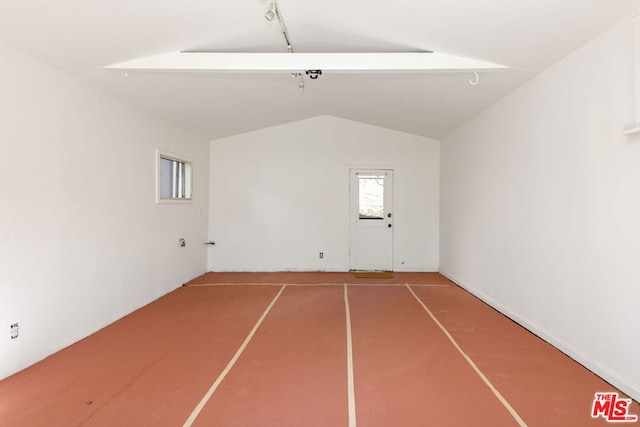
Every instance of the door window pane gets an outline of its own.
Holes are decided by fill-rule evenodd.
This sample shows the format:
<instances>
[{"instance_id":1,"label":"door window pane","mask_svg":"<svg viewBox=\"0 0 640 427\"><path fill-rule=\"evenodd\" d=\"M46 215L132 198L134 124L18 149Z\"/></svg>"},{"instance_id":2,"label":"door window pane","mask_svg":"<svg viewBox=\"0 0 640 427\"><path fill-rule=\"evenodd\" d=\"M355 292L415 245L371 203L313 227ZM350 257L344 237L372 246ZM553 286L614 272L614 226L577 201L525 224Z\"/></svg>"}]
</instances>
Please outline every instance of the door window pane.
<instances>
[{"instance_id":1,"label":"door window pane","mask_svg":"<svg viewBox=\"0 0 640 427\"><path fill-rule=\"evenodd\" d=\"M359 219L363 219L382 220L384 217L384 191L385 175L358 174L359 198Z\"/></svg>"}]
</instances>

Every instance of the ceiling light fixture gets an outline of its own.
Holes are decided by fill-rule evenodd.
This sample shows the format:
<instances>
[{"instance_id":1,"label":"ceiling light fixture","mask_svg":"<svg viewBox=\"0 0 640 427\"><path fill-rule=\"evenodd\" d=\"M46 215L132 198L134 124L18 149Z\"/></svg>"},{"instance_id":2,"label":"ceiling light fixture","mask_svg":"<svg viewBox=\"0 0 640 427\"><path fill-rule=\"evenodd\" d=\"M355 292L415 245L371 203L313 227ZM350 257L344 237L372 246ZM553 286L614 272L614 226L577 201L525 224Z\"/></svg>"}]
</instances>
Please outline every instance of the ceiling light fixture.
<instances>
[{"instance_id":1,"label":"ceiling light fixture","mask_svg":"<svg viewBox=\"0 0 640 427\"><path fill-rule=\"evenodd\" d=\"M265 13L264 17L267 21L271 22L276 16L276 11L272 3L272 7Z\"/></svg>"},{"instance_id":2,"label":"ceiling light fixture","mask_svg":"<svg viewBox=\"0 0 640 427\"><path fill-rule=\"evenodd\" d=\"M281 31L285 41L288 53L291 54L294 52L293 47L291 43L286 25L283 18L282 18L277 0L271 0L271 4L270 9L266 12L265 17L270 23L276 17L280 25ZM304 90L305 87L302 73L298 72L293 72L291 77L297 78L299 82L298 86L300 90Z\"/></svg>"},{"instance_id":3,"label":"ceiling light fixture","mask_svg":"<svg viewBox=\"0 0 640 427\"><path fill-rule=\"evenodd\" d=\"M281 15L279 6L277 0L272 0L270 8L265 14L265 18L270 22L275 18L277 19L280 25L283 36L289 53L293 53L293 48L291 43L286 25Z\"/></svg>"}]
</instances>

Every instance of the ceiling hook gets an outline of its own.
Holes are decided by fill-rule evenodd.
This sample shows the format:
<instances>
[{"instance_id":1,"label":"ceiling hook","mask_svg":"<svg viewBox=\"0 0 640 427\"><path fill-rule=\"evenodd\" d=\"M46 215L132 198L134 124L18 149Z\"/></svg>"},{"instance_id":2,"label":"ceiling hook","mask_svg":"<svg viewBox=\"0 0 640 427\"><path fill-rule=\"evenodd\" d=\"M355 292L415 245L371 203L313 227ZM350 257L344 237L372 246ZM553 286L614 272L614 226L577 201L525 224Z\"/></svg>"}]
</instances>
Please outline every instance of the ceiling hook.
<instances>
[{"instance_id":1,"label":"ceiling hook","mask_svg":"<svg viewBox=\"0 0 640 427\"><path fill-rule=\"evenodd\" d=\"M476 70L473 72L475 79L469 79L469 83L472 85L478 85L479 81L479 75Z\"/></svg>"}]
</instances>

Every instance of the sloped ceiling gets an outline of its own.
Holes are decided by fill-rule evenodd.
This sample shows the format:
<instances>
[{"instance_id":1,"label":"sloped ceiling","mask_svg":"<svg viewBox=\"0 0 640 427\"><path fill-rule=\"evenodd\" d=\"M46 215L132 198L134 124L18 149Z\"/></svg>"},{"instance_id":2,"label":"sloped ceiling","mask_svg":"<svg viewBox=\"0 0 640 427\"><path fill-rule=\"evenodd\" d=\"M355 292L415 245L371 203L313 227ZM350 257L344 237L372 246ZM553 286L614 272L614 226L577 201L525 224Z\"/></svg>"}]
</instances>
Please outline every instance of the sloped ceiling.
<instances>
[{"instance_id":1,"label":"sloped ceiling","mask_svg":"<svg viewBox=\"0 0 640 427\"><path fill-rule=\"evenodd\" d=\"M120 0L2 1L0 8L0 42L7 44L158 117L195 132L208 140L319 115L331 115L439 139L527 80L617 22L640 9L640 0L397 0L393 2L376 0L278 0L296 52L436 51L508 65L510 70L481 74L479 86L469 85L470 74L328 74L307 83L303 92L289 74L194 74L130 72L126 78L122 71L101 69L108 65L142 57L184 50L287 52L277 24L262 18L269 6L268 0L216 1Z\"/></svg>"}]
</instances>

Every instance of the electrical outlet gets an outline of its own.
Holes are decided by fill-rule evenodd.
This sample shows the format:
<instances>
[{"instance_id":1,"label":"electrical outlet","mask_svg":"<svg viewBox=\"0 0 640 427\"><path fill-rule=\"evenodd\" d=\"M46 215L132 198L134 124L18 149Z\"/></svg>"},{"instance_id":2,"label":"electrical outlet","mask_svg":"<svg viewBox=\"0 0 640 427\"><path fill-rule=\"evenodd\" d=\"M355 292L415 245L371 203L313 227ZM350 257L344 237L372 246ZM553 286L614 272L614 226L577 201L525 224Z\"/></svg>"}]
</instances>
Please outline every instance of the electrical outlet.
<instances>
[{"instance_id":1,"label":"electrical outlet","mask_svg":"<svg viewBox=\"0 0 640 427\"><path fill-rule=\"evenodd\" d=\"M319 258L322 259L324 258L324 254L323 252L319 252Z\"/></svg>"},{"instance_id":2,"label":"electrical outlet","mask_svg":"<svg viewBox=\"0 0 640 427\"><path fill-rule=\"evenodd\" d=\"M19 334L19 327L18 323L15 323L10 326L11 332L11 339L15 339L18 338Z\"/></svg>"}]
</instances>

